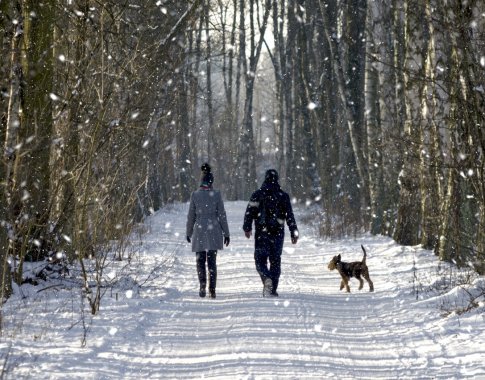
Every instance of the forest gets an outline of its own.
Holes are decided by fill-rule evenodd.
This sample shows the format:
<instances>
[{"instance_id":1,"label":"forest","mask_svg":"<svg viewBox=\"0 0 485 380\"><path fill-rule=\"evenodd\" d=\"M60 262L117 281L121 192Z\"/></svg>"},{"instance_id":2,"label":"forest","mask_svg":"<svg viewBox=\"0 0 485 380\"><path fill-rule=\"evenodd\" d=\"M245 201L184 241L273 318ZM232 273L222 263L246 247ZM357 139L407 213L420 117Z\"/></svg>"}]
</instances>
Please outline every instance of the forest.
<instances>
[{"instance_id":1,"label":"forest","mask_svg":"<svg viewBox=\"0 0 485 380\"><path fill-rule=\"evenodd\" d=\"M94 257L101 268L108 252L116 251L121 260L127 236L142 219L170 203L186 202L198 184L201 163L211 163L218 187L228 200L246 200L261 181L261 174L271 166L279 171L282 184L297 204L314 209L314 222L324 238L370 233L392 237L398 244L432 249L439 259L485 274L485 2L475 0L277 0L0 0L1 95L0 110L0 139L3 146L0 175L0 278L2 302L12 292L12 282L23 283L23 263L38 260L65 260L78 263L87 282L86 260Z\"/></svg>"}]
</instances>

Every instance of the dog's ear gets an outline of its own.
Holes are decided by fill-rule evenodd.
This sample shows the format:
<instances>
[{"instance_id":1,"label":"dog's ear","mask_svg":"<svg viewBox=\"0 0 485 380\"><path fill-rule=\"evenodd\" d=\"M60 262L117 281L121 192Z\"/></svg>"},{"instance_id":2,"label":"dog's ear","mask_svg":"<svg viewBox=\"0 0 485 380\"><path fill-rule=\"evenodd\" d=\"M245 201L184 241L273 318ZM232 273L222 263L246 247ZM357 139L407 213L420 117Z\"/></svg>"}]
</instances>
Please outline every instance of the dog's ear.
<instances>
[{"instance_id":1,"label":"dog's ear","mask_svg":"<svg viewBox=\"0 0 485 380\"><path fill-rule=\"evenodd\" d=\"M340 253L337 257L339 262L341 259L341 254Z\"/></svg>"}]
</instances>

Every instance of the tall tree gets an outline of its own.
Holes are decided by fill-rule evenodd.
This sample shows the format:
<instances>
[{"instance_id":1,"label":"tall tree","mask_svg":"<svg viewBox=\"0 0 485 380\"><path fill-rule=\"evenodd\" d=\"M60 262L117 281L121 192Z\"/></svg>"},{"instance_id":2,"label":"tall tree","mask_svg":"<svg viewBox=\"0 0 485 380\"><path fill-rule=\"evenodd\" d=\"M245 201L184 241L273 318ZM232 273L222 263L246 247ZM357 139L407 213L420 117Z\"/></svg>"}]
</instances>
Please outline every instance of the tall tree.
<instances>
[{"instance_id":1,"label":"tall tree","mask_svg":"<svg viewBox=\"0 0 485 380\"><path fill-rule=\"evenodd\" d=\"M420 192L421 202L421 243L424 248L429 249L434 249L438 242L439 199L442 194L440 179L441 175L440 170L443 164L441 158L441 135L439 118L444 112L437 113L436 100L438 96L436 86L437 78L435 73L439 71L439 67L436 67L437 62L436 57L436 46L442 41L439 41L439 35L434 28L431 7L437 5L427 1L425 7L426 23L429 27L430 42L428 48L425 72L426 80L423 97L423 102L421 106L423 123L423 127L420 132L420 176L421 188ZM438 17L439 11L433 13L433 17Z\"/></svg>"},{"instance_id":2,"label":"tall tree","mask_svg":"<svg viewBox=\"0 0 485 380\"><path fill-rule=\"evenodd\" d=\"M420 144L419 139L422 126L422 119L421 108L423 103L424 89L424 77L426 66L427 52L429 40L429 33L425 21L425 8L423 2L414 0L405 0L405 12L406 22L405 26L406 44L404 83L406 94L406 121L404 126L405 142L404 162L399 178L400 194L397 223L393 237L399 243L405 245L413 245L418 244L419 238L421 211L419 206L421 201L420 192L420 182L415 170L418 161Z\"/></svg>"},{"instance_id":3,"label":"tall tree","mask_svg":"<svg viewBox=\"0 0 485 380\"><path fill-rule=\"evenodd\" d=\"M9 236L13 229L11 222L8 218L10 213L12 198L8 181L13 170L15 155L14 156L15 137L17 133L18 124L20 79L19 75L20 63L20 44L22 27L21 23L11 23L9 28L7 22L8 18L20 20L20 4L7 2L0 2L0 27L1 43L0 47L3 57L8 57L2 63L0 70L0 83L1 89L0 98L9 100L0 102L0 137L2 144L2 153L0 181L1 190L0 197L0 304L12 293L11 281L11 269L8 262L9 254Z\"/></svg>"},{"instance_id":4,"label":"tall tree","mask_svg":"<svg viewBox=\"0 0 485 380\"><path fill-rule=\"evenodd\" d=\"M314 78L310 72L310 67L316 67L312 63L313 53L311 49L311 43L313 35L313 15L307 10L304 14L303 10L304 0L299 0L296 15L298 19L302 20L299 24L297 35L297 48L296 58L295 82L299 85L295 89L295 93L298 98L299 112L301 116L301 122L302 126L301 131L298 135L301 142L301 147L299 160L303 167L302 173L306 178L304 189L310 189L302 191L306 199L313 201L321 198L321 180L319 172L317 149L318 145L314 143L318 140L317 130L318 128L318 120L314 111L316 106L317 96L315 90L317 87Z\"/></svg>"},{"instance_id":5,"label":"tall tree","mask_svg":"<svg viewBox=\"0 0 485 380\"><path fill-rule=\"evenodd\" d=\"M380 17L382 9L379 6L381 2L374 2L368 6L366 45L367 49L366 54L365 83L365 103L366 115L365 119L367 134L367 157L369 172L369 185L370 207L371 216L370 223L370 230L372 234L377 234L381 233L383 226L384 212L383 207L385 192L385 187L383 175L383 161L382 146L383 138L379 90L379 71L379 63L378 46L385 43L382 40L384 36L382 22Z\"/></svg>"},{"instance_id":6,"label":"tall tree","mask_svg":"<svg viewBox=\"0 0 485 380\"><path fill-rule=\"evenodd\" d=\"M261 52L271 8L271 0L266 0L261 23L259 20L259 12L255 12L255 0L249 1L249 16L250 30L248 63L245 72L245 96L242 126L239 139L239 151L238 155L240 175L239 173L238 199L248 199L256 181L256 158L254 141L253 122L253 102L255 79L257 71L257 67ZM240 33L240 50L245 50L244 34ZM245 22L245 18L241 15L240 28L244 28ZM240 9L241 14L246 10L242 3Z\"/></svg>"},{"instance_id":7,"label":"tall tree","mask_svg":"<svg viewBox=\"0 0 485 380\"><path fill-rule=\"evenodd\" d=\"M377 234L392 234L394 223L394 212L398 198L397 180L400 156L400 149L398 144L402 130L396 106L398 102L396 89L402 87L397 80L397 73L400 69L399 60L394 60L396 51L394 44L400 45L396 31L400 26L393 26L397 11L396 1L389 5L387 1L381 0L368 3L368 20L366 44L367 48L366 77L366 88L365 92L367 133L368 146L367 157L368 162L371 209L371 219L370 232Z\"/></svg>"},{"instance_id":8,"label":"tall tree","mask_svg":"<svg viewBox=\"0 0 485 380\"><path fill-rule=\"evenodd\" d=\"M319 7L323 22L322 28L328 45L336 88L335 93L340 102L341 112L337 117L344 123L346 128L339 131L340 142L339 153L339 190L340 204L343 208L340 214L346 214L350 219L346 220L345 224L354 223L365 213L369 203L369 191L367 163L364 159L365 153L365 132L363 128L363 105L360 100L355 99L359 91L364 92L364 72L363 68L365 48L363 33L365 24L366 10L365 1L360 4L355 14L349 6L341 8L340 22L337 14L339 9L334 7L327 7L326 2L319 0ZM357 30L349 29L349 24L355 26ZM348 51L352 50L353 54L349 60ZM358 20L353 20L354 16ZM354 57L355 53L359 57ZM357 63L360 58L361 62Z\"/></svg>"},{"instance_id":9,"label":"tall tree","mask_svg":"<svg viewBox=\"0 0 485 380\"><path fill-rule=\"evenodd\" d=\"M461 265L473 265L481 274L485 271L483 247L483 230L471 233L475 228L483 226L483 158L485 140L481 131L484 120L484 96L478 89L484 74L479 75L477 47L471 38L478 37L474 27L474 14L477 10L478 1L464 4L460 1L454 0L447 4L445 15L448 39L450 46L448 59L450 70L448 85L450 112L448 127L450 131L450 149L449 153L451 165L448 174L439 235L440 239L436 251L442 260L453 261ZM478 213L471 211L478 208ZM460 82L461 86L455 84Z\"/></svg>"},{"instance_id":10,"label":"tall tree","mask_svg":"<svg viewBox=\"0 0 485 380\"><path fill-rule=\"evenodd\" d=\"M55 17L55 1L47 1L40 3L36 1L25 0L21 3L23 26L23 32L20 42L25 53L21 59L21 70L14 75L22 75L12 81L20 81L20 104L18 121L8 122L5 151L8 155L7 186L7 195L8 211L7 222L12 229L9 253L15 256L28 256L33 259L45 256L51 247L48 222L51 205L50 192L50 170L49 165L51 141L53 126L52 110L53 84L53 29ZM10 100L15 103L15 98Z\"/></svg>"}]
</instances>

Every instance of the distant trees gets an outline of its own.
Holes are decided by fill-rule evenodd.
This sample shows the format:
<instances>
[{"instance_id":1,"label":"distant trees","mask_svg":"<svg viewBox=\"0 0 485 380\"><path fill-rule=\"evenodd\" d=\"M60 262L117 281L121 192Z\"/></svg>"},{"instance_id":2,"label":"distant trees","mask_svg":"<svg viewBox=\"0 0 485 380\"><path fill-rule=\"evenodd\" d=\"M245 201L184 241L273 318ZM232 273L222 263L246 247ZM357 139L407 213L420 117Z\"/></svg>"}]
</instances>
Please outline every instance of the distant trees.
<instances>
[{"instance_id":1,"label":"distant trees","mask_svg":"<svg viewBox=\"0 0 485 380\"><path fill-rule=\"evenodd\" d=\"M257 73L257 68L261 53L265 36L265 32L270 14L271 6L270 0L267 0L260 6L263 7L262 17L259 12L258 0L250 0L248 5L249 19L249 37L244 33L244 29L241 25L245 26L245 5L246 1L240 0L240 6L240 55L244 72L245 92L245 98L239 139L238 160L238 167L240 171L237 182L239 190L237 194L238 199L248 199L255 185L256 169L256 160L255 143L253 127L254 106L253 108L255 80ZM245 38L249 38L249 46L246 46ZM249 53L246 58L246 51Z\"/></svg>"},{"instance_id":2,"label":"distant trees","mask_svg":"<svg viewBox=\"0 0 485 380\"><path fill-rule=\"evenodd\" d=\"M435 251L441 259L472 266L483 274L483 160L483 121L484 94L483 83L485 60L482 53L484 32L483 5L479 2L449 1L443 6L433 1L398 0L389 1L272 1L274 46L270 53L275 75L276 110L273 117L278 120L275 139L279 144L278 166L294 195L307 203L320 202L326 210L321 231L326 234L347 233L357 226L376 234L392 235L398 243L408 245L420 244Z\"/></svg>"},{"instance_id":3,"label":"distant trees","mask_svg":"<svg viewBox=\"0 0 485 380\"><path fill-rule=\"evenodd\" d=\"M140 218L170 201L188 199L191 171L186 169L189 160L187 134L180 139L177 130L180 125L186 126L184 105L170 95L176 87L183 96L183 75L174 79L174 72L183 73L185 32L199 16L201 2L184 3L168 1L148 4L136 1L128 3L76 0L62 5L54 1L25 1L1 2L2 38L2 56L10 58L2 65L2 116L1 133L3 146L1 208L2 230L0 239L2 286L8 284L7 273L13 268L17 283L22 283L22 261L64 257L80 262L83 269L86 291L100 280L104 262L114 240L123 245L123 238ZM99 306L99 286L91 298L94 313ZM87 272L85 259L96 261L94 273Z\"/></svg>"},{"instance_id":4,"label":"distant trees","mask_svg":"<svg viewBox=\"0 0 485 380\"><path fill-rule=\"evenodd\" d=\"M268 166L276 167L295 198L309 205L316 203L323 207L320 232L324 235L343 235L365 231L392 236L399 244L423 244L442 258L485 271L484 113L485 109L484 5L480 1L354 0L209 0L142 2L75 0L61 6L58 2L20 0L0 3L0 18L2 59L0 81L2 91L0 136L2 140L0 263L1 283L8 284L9 261L17 270L16 280L20 282L21 260L50 256L60 252L81 262L87 257L96 257L100 247L127 234L135 222L167 202L187 201L201 163L210 160L216 174L216 183L230 199L246 199Z\"/></svg>"},{"instance_id":5,"label":"distant trees","mask_svg":"<svg viewBox=\"0 0 485 380\"><path fill-rule=\"evenodd\" d=\"M404 1L396 11L404 15L405 59L401 69L404 74L404 92L405 118L402 148L403 165L400 176L400 196L396 228L393 235L397 242L403 244L422 244L425 248L434 249L441 259L475 267L479 272L483 273L483 240L480 225L480 211L483 207L483 192L481 186L475 186L483 176L483 145L473 131L483 125L483 109L484 93L479 90L479 82L483 79L483 71L480 67L480 39L484 32L483 21L476 17L484 7L477 2L449 1L444 7L432 1L420 2ZM474 75L470 76L470 71L481 72L481 77Z\"/></svg>"},{"instance_id":6,"label":"distant trees","mask_svg":"<svg viewBox=\"0 0 485 380\"><path fill-rule=\"evenodd\" d=\"M439 31L436 43L438 56L445 63L444 68L445 73L442 78L447 99L444 116L446 121L445 126L447 134L444 143L445 148L438 152L444 156L444 187L440 217L438 243L434 248L442 260L451 260L463 265L472 263L481 274L485 273L484 230L484 211L485 203L484 180L484 169L485 137L483 130L485 123L485 91L483 87L485 76L485 59L483 55L483 39L485 35L485 21L478 16L485 10L485 4L477 1L467 2L449 1L437 21L433 16L433 27Z\"/></svg>"}]
</instances>

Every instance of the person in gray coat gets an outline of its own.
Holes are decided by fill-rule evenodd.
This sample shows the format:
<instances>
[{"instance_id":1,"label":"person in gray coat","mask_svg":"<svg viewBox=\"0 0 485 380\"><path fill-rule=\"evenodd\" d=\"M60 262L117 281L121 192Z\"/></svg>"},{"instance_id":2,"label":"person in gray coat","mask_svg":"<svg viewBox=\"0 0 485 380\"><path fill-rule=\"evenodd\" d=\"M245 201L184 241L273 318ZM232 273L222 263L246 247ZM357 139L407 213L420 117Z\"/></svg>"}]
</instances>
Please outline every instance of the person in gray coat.
<instances>
[{"instance_id":1,"label":"person in gray coat","mask_svg":"<svg viewBox=\"0 0 485 380\"><path fill-rule=\"evenodd\" d=\"M216 298L217 267L216 263L217 251L223 249L223 243L228 247L230 240L230 236L226 214L222 197L220 191L212 189L214 178L210 167L207 163L202 166L202 175L200 188L192 193L190 203L186 227L187 242L192 243L192 251L196 253L197 271L200 285L199 296L206 297L207 276L206 267L206 261L209 274L209 297Z\"/></svg>"}]
</instances>

